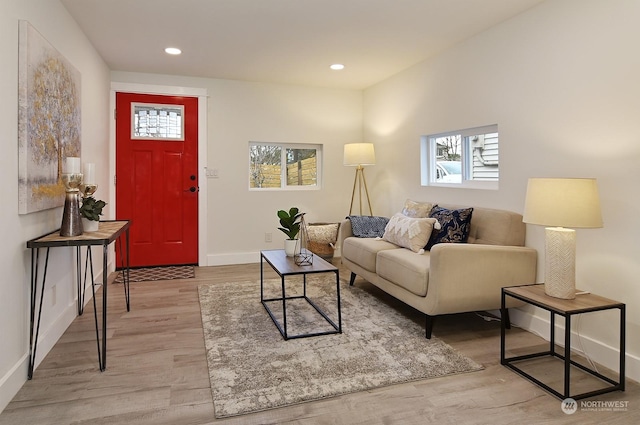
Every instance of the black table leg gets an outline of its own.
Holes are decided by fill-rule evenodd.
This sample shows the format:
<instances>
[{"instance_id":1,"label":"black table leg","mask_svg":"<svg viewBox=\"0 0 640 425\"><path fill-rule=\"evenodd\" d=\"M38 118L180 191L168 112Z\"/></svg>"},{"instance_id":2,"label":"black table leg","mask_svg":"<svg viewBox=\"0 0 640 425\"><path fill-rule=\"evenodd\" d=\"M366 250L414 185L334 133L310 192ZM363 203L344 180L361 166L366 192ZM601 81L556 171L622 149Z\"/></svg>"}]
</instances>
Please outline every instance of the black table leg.
<instances>
[{"instance_id":1,"label":"black table leg","mask_svg":"<svg viewBox=\"0 0 640 425\"><path fill-rule=\"evenodd\" d=\"M30 332L29 355L28 380L32 379L35 363L41 318L43 299L44 294L49 255L49 248L47 248L43 272L42 287L38 309L37 322L35 317L35 313L37 301L37 285L38 275L39 253L39 248L32 249L31 286L31 292L30 301L31 305L30 318Z\"/></svg>"}]
</instances>

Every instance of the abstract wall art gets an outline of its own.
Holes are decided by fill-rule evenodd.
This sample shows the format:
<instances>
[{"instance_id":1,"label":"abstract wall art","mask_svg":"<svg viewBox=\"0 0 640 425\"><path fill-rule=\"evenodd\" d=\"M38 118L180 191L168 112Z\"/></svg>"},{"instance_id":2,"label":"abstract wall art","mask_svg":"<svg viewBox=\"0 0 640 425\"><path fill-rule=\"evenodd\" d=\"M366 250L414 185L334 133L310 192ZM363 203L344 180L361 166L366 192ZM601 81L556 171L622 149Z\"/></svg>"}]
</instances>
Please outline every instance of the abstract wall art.
<instances>
[{"instance_id":1,"label":"abstract wall art","mask_svg":"<svg viewBox=\"0 0 640 425\"><path fill-rule=\"evenodd\" d=\"M79 157L81 148L81 77L79 71L74 67L26 21L19 21L19 93L18 128L19 158L19 214L26 214L56 207L63 206L65 189L61 179L65 157Z\"/></svg>"}]
</instances>

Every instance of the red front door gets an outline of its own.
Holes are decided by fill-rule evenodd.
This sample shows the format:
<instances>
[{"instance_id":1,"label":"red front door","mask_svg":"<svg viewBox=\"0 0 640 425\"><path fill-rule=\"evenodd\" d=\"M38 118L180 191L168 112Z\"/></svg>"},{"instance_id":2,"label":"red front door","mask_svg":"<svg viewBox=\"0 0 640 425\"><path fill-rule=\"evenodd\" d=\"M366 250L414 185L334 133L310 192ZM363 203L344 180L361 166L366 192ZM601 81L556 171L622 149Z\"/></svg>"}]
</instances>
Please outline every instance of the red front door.
<instances>
[{"instance_id":1,"label":"red front door","mask_svg":"<svg viewBox=\"0 0 640 425\"><path fill-rule=\"evenodd\" d=\"M198 139L198 99L190 97L151 95L126 93L116 93L116 219L131 219L130 238L130 263L131 267L185 264L198 264L198 181L197 153Z\"/></svg>"}]
</instances>

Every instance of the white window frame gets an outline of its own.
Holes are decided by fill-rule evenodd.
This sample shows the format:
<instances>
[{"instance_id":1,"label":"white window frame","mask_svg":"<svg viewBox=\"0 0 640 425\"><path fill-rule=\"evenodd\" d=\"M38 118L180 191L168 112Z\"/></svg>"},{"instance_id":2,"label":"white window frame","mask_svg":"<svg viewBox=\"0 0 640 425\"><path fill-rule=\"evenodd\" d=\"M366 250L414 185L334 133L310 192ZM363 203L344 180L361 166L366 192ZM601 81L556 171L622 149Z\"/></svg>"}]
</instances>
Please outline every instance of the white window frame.
<instances>
[{"instance_id":1,"label":"white window frame","mask_svg":"<svg viewBox=\"0 0 640 425\"><path fill-rule=\"evenodd\" d=\"M498 133L498 124L490 125L421 136L421 153L420 157L421 165L421 185L426 186L454 188L496 190L499 188L499 173L497 181L475 180L469 179L471 169L473 162L473 155L466 154L471 151L469 144L469 137L481 134L485 134ZM456 135L461 135L461 153L462 177L461 182L440 182L436 181L436 172L437 152L436 139Z\"/></svg>"},{"instance_id":2,"label":"white window frame","mask_svg":"<svg viewBox=\"0 0 640 425\"><path fill-rule=\"evenodd\" d=\"M249 142L247 151L248 163L248 169L251 165L251 147L260 145L263 146L276 146L281 148L281 175L280 179L281 183L281 187L270 187L266 188L256 187L251 187L251 181L247 181L250 191L297 191L320 190L322 187L322 159L323 145L319 144L293 143L267 142ZM307 150L312 149L316 149L316 185L288 185L286 171L286 149L302 149Z\"/></svg>"}]
</instances>

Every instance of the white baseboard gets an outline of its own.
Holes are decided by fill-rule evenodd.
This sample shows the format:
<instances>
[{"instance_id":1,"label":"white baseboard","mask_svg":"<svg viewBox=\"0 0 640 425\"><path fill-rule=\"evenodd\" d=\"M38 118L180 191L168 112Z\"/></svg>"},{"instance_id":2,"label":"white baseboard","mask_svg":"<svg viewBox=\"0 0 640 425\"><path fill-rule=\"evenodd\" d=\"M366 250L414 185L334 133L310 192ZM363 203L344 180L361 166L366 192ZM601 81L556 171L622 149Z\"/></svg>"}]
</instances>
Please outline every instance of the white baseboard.
<instances>
[{"instance_id":1,"label":"white baseboard","mask_svg":"<svg viewBox=\"0 0 640 425\"><path fill-rule=\"evenodd\" d=\"M244 252L240 253L220 254L211 254L207 255L207 262L206 266L235 265L236 264L247 264L256 263L260 262L260 252Z\"/></svg>"},{"instance_id":2,"label":"white baseboard","mask_svg":"<svg viewBox=\"0 0 640 425\"><path fill-rule=\"evenodd\" d=\"M50 324L46 330L42 329L39 335L34 370L38 366L61 337L73 321L77 316L77 299L74 298L56 318ZM9 403L15 396L27 380L29 359L28 350L4 376L0 377L0 412L2 412ZM89 281L86 288L85 303L85 307L92 299L91 284ZM102 278L102 270L95 276L96 282L101 282Z\"/></svg>"},{"instance_id":3,"label":"white baseboard","mask_svg":"<svg viewBox=\"0 0 640 425\"><path fill-rule=\"evenodd\" d=\"M619 368L619 347L613 347L587 336L578 334L574 329L571 336L572 346L572 350L585 356L595 362L609 369L617 372ZM519 309L513 308L509 310L509 316L512 324L542 337L548 342L550 339L550 323L549 319ZM640 383L640 357L631 354L627 352L625 356L625 377ZM556 320L556 326L555 337L557 345L564 347L564 322L559 324Z\"/></svg>"},{"instance_id":4,"label":"white baseboard","mask_svg":"<svg viewBox=\"0 0 640 425\"><path fill-rule=\"evenodd\" d=\"M28 366L29 358L27 352L4 376L0 378L0 411L1 413L21 388L25 382L28 371Z\"/></svg>"}]
</instances>

